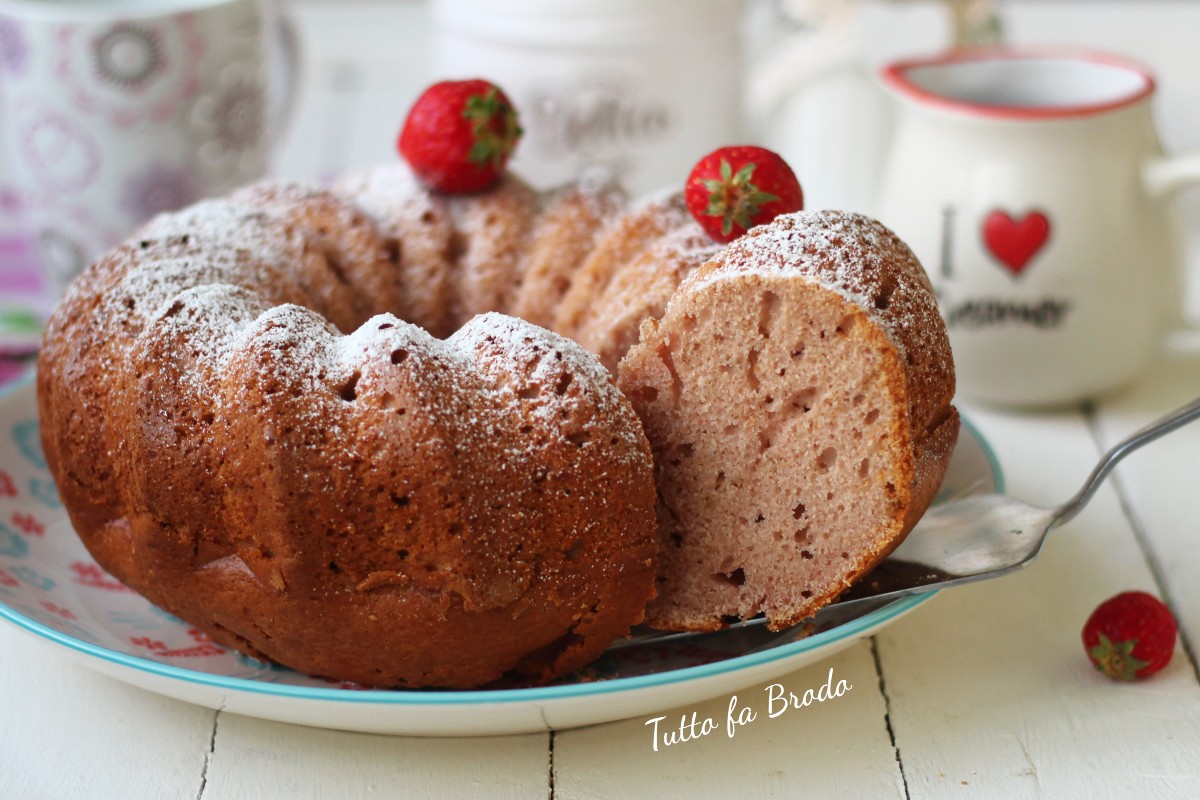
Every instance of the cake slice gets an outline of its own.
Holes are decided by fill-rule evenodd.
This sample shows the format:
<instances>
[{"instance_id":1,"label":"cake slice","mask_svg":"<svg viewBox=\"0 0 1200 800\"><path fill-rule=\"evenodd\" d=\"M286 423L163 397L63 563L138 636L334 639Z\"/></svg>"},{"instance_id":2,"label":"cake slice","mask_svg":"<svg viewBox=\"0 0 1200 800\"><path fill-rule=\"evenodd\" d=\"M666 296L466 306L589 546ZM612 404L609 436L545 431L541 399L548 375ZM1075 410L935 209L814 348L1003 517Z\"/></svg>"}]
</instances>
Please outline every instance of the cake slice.
<instances>
[{"instance_id":1,"label":"cake slice","mask_svg":"<svg viewBox=\"0 0 1200 800\"><path fill-rule=\"evenodd\" d=\"M884 226L864 216L839 212L799 212L753 230L683 281L661 319L644 322L639 341L619 365L619 384L640 414L654 451L661 555L657 598L648 606L646 623L666 630L714 630L730 620L765 613L772 630L795 624L828 603L896 547L931 502L949 462L958 431L952 362L946 334L929 281L910 250Z\"/></svg>"}]
</instances>

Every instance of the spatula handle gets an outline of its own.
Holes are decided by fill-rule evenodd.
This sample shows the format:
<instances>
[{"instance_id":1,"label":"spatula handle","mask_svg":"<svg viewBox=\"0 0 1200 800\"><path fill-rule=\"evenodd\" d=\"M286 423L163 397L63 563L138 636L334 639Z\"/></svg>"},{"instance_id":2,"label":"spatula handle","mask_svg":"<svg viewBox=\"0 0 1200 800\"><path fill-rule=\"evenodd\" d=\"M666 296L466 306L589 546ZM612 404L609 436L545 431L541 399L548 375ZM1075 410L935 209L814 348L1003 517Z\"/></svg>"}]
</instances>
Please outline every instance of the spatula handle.
<instances>
[{"instance_id":1,"label":"spatula handle","mask_svg":"<svg viewBox=\"0 0 1200 800\"><path fill-rule=\"evenodd\" d=\"M1116 465L1129 454L1143 446L1195 420L1200 418L1200 397L1140 429L1116 444L1104 454L1079 492L1060 508L1053 523L1054 527L1062 524L1074 517L1084 507Z\"/></svg>"}]
</instances>

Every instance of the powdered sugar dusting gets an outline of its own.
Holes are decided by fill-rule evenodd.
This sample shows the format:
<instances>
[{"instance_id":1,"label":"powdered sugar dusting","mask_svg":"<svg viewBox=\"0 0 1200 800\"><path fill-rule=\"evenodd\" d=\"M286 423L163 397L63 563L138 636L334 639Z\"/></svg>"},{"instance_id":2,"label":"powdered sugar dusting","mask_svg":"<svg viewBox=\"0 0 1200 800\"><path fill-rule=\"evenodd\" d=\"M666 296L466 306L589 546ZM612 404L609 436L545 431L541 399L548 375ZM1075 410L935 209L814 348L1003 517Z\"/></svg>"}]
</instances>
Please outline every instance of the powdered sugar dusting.
<instances>
[{"instance_id":1,"label":"powdered sugar dusting","mask_svg":"<svg viewBox=\"0 0 1200 800\"><path fill-rule=\"evenodd\" d=\"M683 193L678 190L657 195L642 203L641 212L649 215L655 219L657 225L663 232L653 244L649 251L653 258L667 262L681 260L698 265L714 257L721 252L723 245L715 242L702 228L687 208Z\"/></svg>"},{"instance_id":2,"label":"powdered sugar dusting","mask_svg":"<svg viewBox=\"0 0 1200 800\"><path fill-rule=\"evenodd\" d=\"M355 204L374 221L381 235L392 243L398 263L398 281L403 287L397 312L405 319L426 329L438 336L448 335L456 327L452 309L459 304L456 296L457 270L454 253L460 243L446 199L425 191L405 163L379 165L346 173L335 183L334 192Z\"/></svg>"},{"instance_id":3,"label":"powdered sugar dusting","mask_svg":"<svg viewBox=\"0 0 1200 800\"><path fill-rule=\"evenodd\" d=\"M446 342L469 352L477 368L494 381L490 390L498 400L513 411L530 415L546 426L555 426L569 415L568 406L593 405L601 419L618 421L610 431L624 443L614 454L637 456L642 441L641 424L613 378L594 356L574 341L516 318L492 312L476 316ZM530 386L543 387L543 391L528 392ZM563 385L563 375L571 376L570 384Z\"/></svg>"},{"instance_id":4,"label":"powdered sugar dusting","mask_svg":"<svg viewBox=\"0 0 1200 800\"><path fill-rule=\"evenodd\" d=\"M260 201L285 205L301 205L310 199L327 191L316 183L308 181L264 179L243 187L232 194L231 199L251 205L255 205Z\"/></svg>"},{"instance_id":5,"label":"powdered sugar dusting","mask_svg":"<svg viewBox=\"0 0 1200 800\"><path fill-rule=\"evenodd\" d=\"M754 228L681 285L679 293L696 292L713 283L751 275L770 277L788 276L822 285L857 305L893 342L905 363L913 423L918 426L935 421L954 393L954 367L946 330L930 281L914 254L893 232L871 217L849 212L824 210L782 215L769 224Z\"/></svg>"},{"instance_id":6,"label":"powdered sugar dusting","mask_svg":"<svg viewBox=\"0 0 1200 800\"><path fill-rule=\"evenodd\" d=\"M182 290L165 299L147 324L144 334L132 344L131 360L137 360L149 357L146 351L160 344L164 345L170 357L179 360L186 359L191 365L173 376L188 397L205 396L206 401L216 401L220 397L204 387L205 382L212 380L223 371L231 343L239 332L270 306L258 295L246 289L221 283L210 283Z\"/></svg>"},{"instance_id":7,"label":"powdered sugar dusting","mask_svg":"<svg viewBox=\"0 0 1200 800\"><path fill-rule=\"evenodd\" d=\"M395 221L417 213L422 206L435 203L432 196L421 187L415 176L405 163L396 162L375 165L341 174L332 187L336 193L352 199L360 209L376 220L385 234L394 236L404 232L395 225Z\"/></svg>"},{"instance_id":8,"label":"powdered sugar dusting","mask_svg":"<svg viewBox=\"0 0 1200 800\"><path fill-rule=\"evenodd\" d=\"M234 244L259 260L277 263L279 259L294 258L304 251L305 243L303 233L294 227L282 225L263 210L227 199L205 200L176 212L162 214L154 218L135 234L134 240L185 239L196 245Z\"/></svg>"},{"instance_id":9,"label":"powdered sugar dusting","mask_svg":"<svg viewBox=\"0 0 1200 800\"><path fill-rule=\"evenodd\" d=\"M863 308L891 337L902 352L913 343L930 344L929 335L937 331L941 321L933 291L925 272L908 247L885 226L869 217L847 211L804 211L778 217L772 223L754 228L745 236L732 243L712 267L696 274L686 285L695 292L711 282L742 275L787 276L816 281Z\"/></svg>"},{"instance_id":10,"label":"powdered sugar dusting","mask_svg":"<svg viewBox=\"0 0 1200 800\"><path fill-rule=\"evenodd\" d=\"M211 283L190 288L179 292L169 299L169 305L162 307L152 321L157 333L172 338L185 333L195 354L202 358L213 358L224 351L231 338L261 314L272 308L259 295L243 288L220 283ZM204 320L203 326L196 324L201 315Z\"/></svg>"},{"instance_id":11,"label":"powdered sugar dusting","mask_svg":"<svg viewBox=\"0 0 1200 800\"><path fill-rule=\"evenodd\" d=\"M658 240L651 251L654 255L669 259L682 259L698 264L702 263L714 257L721 252L722 246L712 240L694 220L689 218L671 229Z\"/></svg>"}]
</instances>

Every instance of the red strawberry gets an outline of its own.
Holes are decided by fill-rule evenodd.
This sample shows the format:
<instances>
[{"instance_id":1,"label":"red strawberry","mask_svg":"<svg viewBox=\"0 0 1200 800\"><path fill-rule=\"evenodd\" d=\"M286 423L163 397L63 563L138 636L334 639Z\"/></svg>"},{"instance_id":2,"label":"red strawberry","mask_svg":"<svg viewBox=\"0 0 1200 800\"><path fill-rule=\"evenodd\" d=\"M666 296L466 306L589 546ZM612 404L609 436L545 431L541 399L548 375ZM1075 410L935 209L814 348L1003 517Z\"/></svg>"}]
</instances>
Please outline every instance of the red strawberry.
<instances>
[{"instance_id":1,"label":"red strawberry","mask_svg":"<svg viewBox=\"0 0 1200 800\"><path fill-rule=\"evenodd\" d=\"M410 110L398 140L398 149L421 181L436 190L448 193L468 193L482 190L493 184L502 172L522 133L515 110L508 98L497 86L484 80L474 79L461 81L447 81L434 84L421 95Z\"/></svg>"},{"instance_id":2,"label":"red strawberry","mask_svg":"<svg viewBox=\"0 0 1200 800\"><path fill-rule=\"evenodd\" d=\"M769 150L754 146L730 146L720 148L702 158L692 169L685 186L685 201L691 214L714 240L724 243L737 238L753 226L770 221L781 214L803 209L803 194L796 176L779 155Z\"/></svg>"},{"instance_id":3,"label":"red strawberry","mask_svg":"<svg viewBox=\"0 0 1200 800\"><path fill-rule=\"evenodd\" d=\"M1176 623L1170 611L1160 600L1145 592L1132 591L1119 594L1100 604L1087 620L1082 632L1083 645L1096 668L1112 679L1130 681L1150 676L1165 667L1172 657L1177 632Z\"/></svg>"}]
</instances>

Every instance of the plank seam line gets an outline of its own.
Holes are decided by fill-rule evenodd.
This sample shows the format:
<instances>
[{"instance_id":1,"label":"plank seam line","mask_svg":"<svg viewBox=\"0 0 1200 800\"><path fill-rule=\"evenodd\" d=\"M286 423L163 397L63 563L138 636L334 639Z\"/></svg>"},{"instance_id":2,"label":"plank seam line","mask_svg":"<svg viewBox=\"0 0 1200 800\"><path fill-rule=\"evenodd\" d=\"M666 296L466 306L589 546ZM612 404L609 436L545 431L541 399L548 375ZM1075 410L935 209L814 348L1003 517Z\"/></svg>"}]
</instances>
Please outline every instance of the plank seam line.
<instances>
[{"instance_id":1,"label":"plank seam line","mask_svg":"<svg viewBox=\"0 0 1200 800\"><path fill-rule=\"evenodd\" d=\"M1145 530L1145 526L1129 499L1122 477L1120 466L1111 473L1108 479L1111 483L1123 515L1128 523L1158 591L1163 600L1178 621L1180 617L1177 605L1169 589L1161 564ZM1178 626L1177 633L1185 656L1188 660L1197 683L1200 683L1200 663L1197 659L1196 652L1184 626ZM1107 447L1101 433L1096 409L1089 404L1084 409L1089 431L1100 454L1106 451Z\"/></svg>"},{"instance_id":2,"label":"plank seam line","mask_svg":"<svg viewBox=\"0 0 1200 800\"><path fill-rule=\"evenodd\" d=\"M891 719L891 702L887 691L876 636L871 636L870 643L872 656L877 676L879 690L885 705L884 721L889 739L900 774L905 800L911 800L907 779L902 758Z\"/></svg>"},{"instance_id":3,"label":"plank seam line","mask_svg":"<svg viewBox=\"0 0 1200 800\"><path fill-rule=\"evenodd\" d=\"M200 785L196 796L198 800L203 800L206 791L209 768L215 751L215 744L220 716L223 709L223 705L214 711L211 731L207 749L205 753L200 779Z\"/></svg>"}]
</instances>

